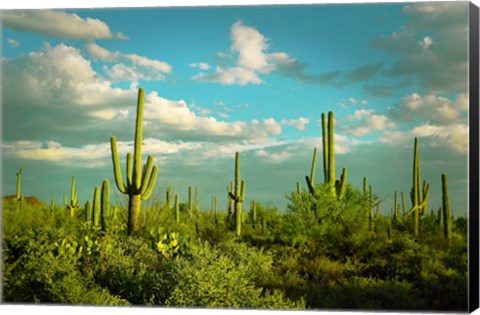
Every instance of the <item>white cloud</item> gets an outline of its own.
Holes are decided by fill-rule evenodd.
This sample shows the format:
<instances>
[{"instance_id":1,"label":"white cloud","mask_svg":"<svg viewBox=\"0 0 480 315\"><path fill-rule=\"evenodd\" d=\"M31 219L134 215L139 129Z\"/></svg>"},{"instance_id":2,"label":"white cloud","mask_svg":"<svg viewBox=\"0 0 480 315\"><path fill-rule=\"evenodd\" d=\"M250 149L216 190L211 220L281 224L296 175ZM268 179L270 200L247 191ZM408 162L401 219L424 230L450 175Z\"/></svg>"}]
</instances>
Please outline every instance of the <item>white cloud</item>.
<instances>
[{"instance_id":1,"label":"white cloud","mask_svg":"<svg viewBox=\"0 0 480 315\"><path fill-rule=\"evenodd\" d=\"M366 100L364 100L360 103L363 105L367 105L368 103L368 101Z\"/></svg>"},{"instance_id":2,"label":"white cloud","mask_svg":"<svg viewBox=\"0 0 480 315\"><path fill-rule=\"evenodd\" d=\"M206 63L202 62L195 62L197 63L192 63L191 62L190 67L202 69L200 70L208 70L210 69L210 65Z\"/></svg>"},{"instance_id":3,"label":"white cloud","mask_svg":"<svg viewBox=\"0 0 480 315\"><path fill-rule=\"evenodd\" d=\"M373 132L386 130L391 129L396 127L395 123L391 121L385 116L376 114L374 110L369 110L361 109L355 111L353 115L347 116L344 120L345 126L341 129L346 133L357 136L363 136Z\"/></svg>"},{"instance_id":4,"label":"white cloud","mask_svg":"<svg viewBox=\"0 0 480 315\"><path fill-rule=\"evenodd\" d=\"M52 141L43 142L29 141L18 141L14 142L2 143L2 150L6 156L12 157L25 160L36 160L49 161L64 165L78 164L84 167L96 167L104 165L106 163L100 159L110 156L110 147L109 143L84 145L80 147L63 147L60 143Z\"/></svg>"},{"instance_id":5,"label":"white cloud","mask_svg":"<svg viewBox=\"0 0 480 315\"><path fill-rule=\"evenodd\" d=\"M394 109L399 117L402 117L408 120L419 119L423 119L433 121L444 124L449 124L466 120L465 114L468 109L468 97L464 94L458 95L454 101L451 100L445 97L433 95L425 95L423 96L417 93L414 93L403 98L400 104L397 105Z\"/></svg>"},{"instance_id":6,"label":"white cloud","mask_svg":"<svg viewBox=\"0 0 480 315\"><path fill-rule=\"evenodd\" d=\"M268 74L283 67L289 67L296 61L283 52L266 53L268 46L267 39L253 27L245 26L240 20L232 25L231 30L231 39L230 54L220 52L216 54L223 59L232 56L236 57L235 65L225 66L217 66L214 73L210 73L200 72L192 77L193 80L230 85L239 84L237 85L258 84L265 83L260 77L261 74ZM195 63L191 65L199 66L199 64Z\"/></svg>"},{"instance_id":7,"label":"white cloud","mask_svg":"<svg viewBox=\"0 0 480 315\"><path fill-rule=\"evenodd\" d=\"M13 48L18 48L20 45L21 44L17 41L13 39L9 38L8 40L7 38L7 43Z\"/></svg>"},{"instance_id":8,"label":"white cloud","mask_svg":"<svg viewBox=\"0 0 480 315\"><path fill-rule=\"evenodd\" d=\"M433 42L433 41L430 37L426 36L428 37L424 37L422 41L418 44L423 48L426 49L430 48L429 47Z\"/></svg>"},{"instance_id":9,"label":"white cloud","mask_svg":"<svg viewBox=\"0 0 480 315\"><path fill-rule=\"evenodd\" d=\"M469 130L467 125L463 124L456 124L445 126L439 126L426 123L416 127L412 131L412 135L420 137L425 137L429 140L429 144L435 147L442 146L446 146L458 153L463 153L463 154L468 152L468 148Z\"/></svg>"},{"instance_id":10,"label":"white cloud","mask_svg":"<svg viewBox=\"0 0 480 315\"><path fill-rule=\"evenodd\" d=\"M2 12L2 21L5 26L18 30L37 33L45 35L66 38L87 40L113 38L122 39L126 39L126 36L120 33L112 33L107 24L99 19L87 18L84 19L75 14L72 14L61 11L45 10L14 10Z\"/></svg>"},{"instance_id":11,"label":"white cloud","mask_svg":"<svg viewBox=\"0 0 480 315\"><path fill-rule=\"evenodd\" d=\"M216 67L216 73L209 74L202 72L192 77L193 80L201 81L205 82L218 83L225 85L232 85L236 84L241 85L246 85L250 83L257 84L264 83L253 70L240 67L236 67L224 69L220 67Z\"/></svg>"},{"instance_id":12,"label":"white cloud","mask_svg":"<svg viewBox=\"0 0 480 315\"><path fill-rule=\"evenodd\" d=\"M170 73L173 67L166 62L150 59L146 57L135 54L123 54L117 51L116 52L112 52L94 43L89 43L86 47L91 56L95 59L107 62L115 62L124 61L111 66L113 67L104 66L105 73L114 81L118 81L122 82L127 81L138 82L138 80L162 80L165 78L164 74Z\"/></svg>"},{"instance_id":13,"label":"white cloud","mask_svg":"<svg viewBox=\"0 0 480 315\"><path fill-rule=\"evenodd\" d=\"M295 128L302 131L305 130L305 126L310 122L308 118L301 117L297 119L293 119L287 120L283 119L280 123L284 125L296 127Z\"/></svg>"}]
</instances>

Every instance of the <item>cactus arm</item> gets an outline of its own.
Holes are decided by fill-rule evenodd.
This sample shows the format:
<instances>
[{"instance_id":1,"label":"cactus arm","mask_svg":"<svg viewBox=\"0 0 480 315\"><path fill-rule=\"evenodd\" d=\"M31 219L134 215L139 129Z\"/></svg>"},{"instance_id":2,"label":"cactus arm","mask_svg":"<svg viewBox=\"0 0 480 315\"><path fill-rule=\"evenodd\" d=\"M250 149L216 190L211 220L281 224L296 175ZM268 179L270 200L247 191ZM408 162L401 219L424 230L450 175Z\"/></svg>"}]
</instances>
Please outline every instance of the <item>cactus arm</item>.
<instances>
[{"instance_id":1,"label":"cactus arm","mask_svg":"<svg viewBox=\"0 0 480 315\"><path fill-rule=\"evenodd\" d=\"M313 187L309 177L307 174L306 179L307 185L309 190L312 195L315 193L314 187Z\"/></svg>"},{"instance_id":2,"label":"cactus arm","mask_svg":"<svg viewBox=\"0 0 480 315\"><path fill-rule=\"evenodd\" d=\"M20 200L21 196L21 182L22 168L20 168L17 174L17 180L16 195L16 199L19 200Z\"/></svg>"},{"instance_id":3,"label":"cactus arm","mask_svg":"<svg viewBox=\"0 0 480 315\"><path fill-rule=\"evenodd\" d=\"M111 139L111 150L113 166L114 170L114 174L116 185L118 189L121 193L126 194L127 192L126 186L124 184L120 166L120 164L117 147L116 138L117 137L112 136Z\"/></svg>"},{"instance_id":4,"label":"cactus arm","mask_svg":"<svg viewBox=\"0 0 480 315\"><path fill-rule=\"evenodd\" d=\"M146 165L144 167L142 178L142 184L140 188L140 194L145 194L145 192L149 183L150 183L150 178L153 172L152 173L153 163L153 157L150 155L149 154Z\"/></svg>"},{"instance_id":5,"label":"cactus arm","mask_svg":"<svg viewBox=\"0 0 480 315\"><path fill-rule=\"evenodd\" d=\"M243 181L242 179L241 184L240 201L243 202L245 198L246 190L246 183L244 179Z\"/></svg>"},{"instance_id":6,"label":"cactus arm","mask_svg":"<svg viewBox=\"0 0 480 315\"><path fill-rule=\"evenodd\" d=\"M149 198L151 195L154 189L156 183L158 172L158 167L156 166L154 166L152 170L152 173L150 177L148 185L143 194L141 194L141 200L145 200Z\"/></svg>"},{"instance_id":7,"label":"cactus arm","mask_svg":"<svg viewBox=\"0 0 480 315\"><path fill-rule=\"evenodd\" d=\"M314 180L316 167L317 151L317 148L314 148L313 158L311 168L310 179L313 187L314 184Z\"/></svg>"},{"instance_id":8,"label":"cactus arm","mask_svg":"<svg viewBox=\"0 0 480 315\"><path fill-rule=\"evenodd\" d=\"M133 157L131 153L128 153L126 159L127 169L127 185L126 187L128 191L128 189L133 190L134 185L133 184Z\"/></svg>"},{"instance_id":9,"label":"cactus arm","mask_svg":"<svg viewBox=\"0 0 480 315\"><path fill-rule=\"evenodd\" d=\"M144 89L140 88L139 90L137 104L137 112L135 132L134 157L134 162L133 183L135 188L138 189L141 187L141 181L142 159L142 146L143 128L142 124L143 120L144 96Z\"/></svg>"},{"instance_id":10,"label":"cactus arm","mask_svg":"<svg viewBox=\"0 0 480 315\"><path fill-rule=\"evenodd\" d=\"M71 194L71 202L73 206L74 202L76 199L75 182L75 176L72 177Z\"/></svg>"},{"instance_id":11,"label":"cactus arm","mask_svg":"<svg viewBox=\"0 0 480 315\"><path fill-rule=\"evenodd\" d=\"M342 199L344 196L346 191L346 187L347 169L345 168L343 168L339 185L339 190L337 195L338 199Z\"/></svg>"}]
</instances>

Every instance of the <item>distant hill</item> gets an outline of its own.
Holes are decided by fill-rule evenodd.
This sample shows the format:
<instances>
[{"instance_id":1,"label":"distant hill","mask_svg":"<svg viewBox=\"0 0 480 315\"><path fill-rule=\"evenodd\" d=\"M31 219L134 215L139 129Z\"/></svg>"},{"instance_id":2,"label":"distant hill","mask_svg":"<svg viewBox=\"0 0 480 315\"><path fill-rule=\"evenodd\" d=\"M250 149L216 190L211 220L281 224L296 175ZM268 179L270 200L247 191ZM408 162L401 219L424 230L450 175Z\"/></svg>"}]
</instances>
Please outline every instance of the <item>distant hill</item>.
<instances>
[{"instance_id":1,"label":"distant hill","mask_svg":"<svg viewBox=\"0 0 480 315\"><path fill-rule=\"evenodd\" d=\"M29 205L38 206L40 205L43 206L46 204L37 198L38 197L32 196L24 196L24 202ZM11 201L15 199L16 197L16 195L7 195L2 198L4 202L5 201Z\"/></svg>"}]
</instances>

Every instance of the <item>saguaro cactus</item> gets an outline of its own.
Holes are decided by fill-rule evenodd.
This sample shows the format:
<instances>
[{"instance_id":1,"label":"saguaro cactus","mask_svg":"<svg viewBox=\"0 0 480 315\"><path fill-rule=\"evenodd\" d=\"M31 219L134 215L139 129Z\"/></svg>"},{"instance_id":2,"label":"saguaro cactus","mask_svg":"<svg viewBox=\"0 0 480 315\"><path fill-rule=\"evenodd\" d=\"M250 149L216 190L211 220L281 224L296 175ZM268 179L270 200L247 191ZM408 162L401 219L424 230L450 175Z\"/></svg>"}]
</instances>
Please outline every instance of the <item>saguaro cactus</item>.
<instances>
[{"instance_id":1,"label":"saguaro cactus","mask_svg":"<svg viewBox=\"0 0 480 315\"><path fill-rule=\"evenodd\" d=\"M236 151L235 158L235 194L230 192L229 195L233 200L234 202L235 217L235 221L236 235L239 236L241 235L242 209L242 204L244 200L245 196L246 184L245 180L241 180L240 171L240 153Z\"/></svg>"},{"instance_id":2,"label":"saguaro cactus","mask_svg":"<svg viewBox=\"0 0 480 315\"><path fill-rule=\"evenodd\" d=\"M20 211L21 211L22 207L23 196L21 194L21 182L22 168L21 166L19 170L16 174L17 178L16 195L15 201L17 202L17 210Z\"/></svg>"},{"instance_id":3,"label":"saguaro cactus","mask_svg":"<svg viewBox=\"0 0 480 315\"><path fill-rule=\"evenodd\" d=\"M451 233L452 221L450 203L448 187L448 175L446 174L442 174L442 213L444 225L443 223L443 229L445 238L450 239L451 237Z\"/></svg>"},{"instance_id":4,"label":"saguaro cactus","mask_svg":"<svg viewBox=\"0 0 480 315\"><path fill-rule=\"evenodd\" d=\"M98 186L96 186L94 190L93 207L93 225L96 227L100 226L101 214L101 202L100 187Z\"/></svg>"},{"instance_id":5,"label":"saguaro cactus","mask_svg":"<svg viewBox=\"0 0 480 315\"><path fill-rule=\"evenodd\" d=\"M171 185L170 181L167 185L166 192L166 205L169 210L171 207L172 200L171 195Z\"/></svg>"},{"instance_id":6,"label":"saguaro cactus","mask_svg":"<svg viewBox=\"0 0 480 315\"><path fill-rule=\"evenodd\" d=\"M404 214L407 216L413 213L414 217L414 237L418 237L419 233L420 218L425 212L425 211L428 206L429 189L429 185L423 180L423 187L420 186L421 180L420 169L420 165L418 145L418 138L415 137L414 144L413 174L413 183L411 192L412 208Z\"/></svg>"},{"instance_id":7,"label":"saguaro cactus","mask_svg":"<svg viewBox=\"0 0 480 315\"><path fill-rule=\"evenodd\" d=\"M79 207L79 200L77 200L77 193L75 185L75 176L72 177L71 192L70 199L68 202L65 193L64 195L64 203L67 208L70 217L73 218L75 214L75 210Z\"/></svg>"},{"instance_id":8,"label":"saguaro cactus","mask_svg":"<svg viewBox=\"0 0 480 315\"><path fill-rule=\"evenodd\" d=\"M335 167L334 134L334 115L331 110L328 114L328 122L325 113L322 113L322 136L323 156L324 178L324 182L330 189L331 193L339 199L343 199L346 189L346 182L347 172L346 168L343 168L340 180L336 180ZM314 151L312 163L311 173L310 177L306 176L307 185L311 194L315 194L314 185L314 179L316 164L316 158L317 150L315 147Z\"/></svg>"},{"instance_id":9,"label":"saguaro cactus","mask_svg":"<svg viewBox=\"0 0 480 315\"><path fill-rule=\"evenodd\" d=\"M107 230L106 229L106 218L107 214L110 212L110 186L109 181L105 179L103 182L102 186L101 195L101 210L100 208L101 214L101 226L103 231Z\"/></svg>"},{"instance_id":10,"label":"saguaro cactus","mask_svg":"<svg viewBox=\"0 0 480 315\"><path fill-rule=\"evenodd\" d=\"M187 212L188 210L188 216L191 217L192 215L192 188L193 187L189 186L188 191L188 207Z\"/></svg>"},{"instance_id":11,"label":"saguaro cactus","mask_svg":"<svg viewBox=\"0 0 480 315\"><path fill-rule=\"evenodd\" d=\"M127 153L127 182L124 183L122 175L116 142L116 137L111 136L111 148L116 186L120 192L129 196L128 215L128 234L137 231L139 226L138 219L141 206L141 200L145 200L149 198L153 191L156 182L158 171L158 167L153 165L153 156L149 155L142 171L142 144L143 126L144 91L141 87L138 94L136 123L135 128L134 151L133 158L131 153Z\"/></svg>"},{"instance_id":12,"label":"saguaro cactus","mask_svg":"<svg viewBox=\"0 0 480 315\"><path fill-rule=\"evenodd\" d=\"M86 222L90 223L94 220L92 220L93 216L93 211L92 204L90 200L87 200L85 204L85 218Z\"/></svg>"}]
</instances>

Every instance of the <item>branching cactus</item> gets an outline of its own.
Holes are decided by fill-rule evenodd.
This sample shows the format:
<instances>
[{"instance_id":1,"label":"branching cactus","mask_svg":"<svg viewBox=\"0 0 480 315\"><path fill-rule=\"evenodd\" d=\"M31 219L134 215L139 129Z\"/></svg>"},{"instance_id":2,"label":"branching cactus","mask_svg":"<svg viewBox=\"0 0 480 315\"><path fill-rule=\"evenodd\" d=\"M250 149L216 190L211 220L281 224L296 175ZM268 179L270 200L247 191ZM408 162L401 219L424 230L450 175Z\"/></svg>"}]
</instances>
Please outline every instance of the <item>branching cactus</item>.
<instances>
[{"instance_id":1,"label":"branching cactus","mask_svg":"<svg viewBox=\"0 0 480 315\"><path fill-rule=\"evenodd\" d=\"M340 180L336 180L335 167L334 134L334 115L331 110L328 114L328 122L325 113L322 113L322 135L323 157L324 178L324 182L329 188L332 194L338 198L336 199L341 199L344 197L346 190L346 184L347 172L346 168L343 168ZM314 180L316 164L317 148L315 148L314 151L310 176L306 176L306 180L309 191L313 196L315 193L315 185Z\"/></svg>"},{"instance_id":2,"label":"branching cactus","mask_svg":"<svg viewBox=\"0 0 480 315\"><path fill-rule=\"evenodd\" d=\"M236 235L239 236L241 235L242 209L242 204L245 198L246 184L245 180L241 180L240 171L240 153L236 151L235 158L235 192L234 194L230 192L229 195L234 202L235 216L235 223Z\"/></svg>"},{"instance_id":3,"label":"branching cactus","mask_svg":"<svg viewBox=\"0 0 480 315\"><path fill-rule=\"evenodd\" d=\"M448 186L448 175L446 174L442 174L442 215L444 224L443 225L443 229L445 238L450 239L451 237L452 224L452 220L449 195Z\"/></svg>"},{"instance_id":4,"label":"branching cactus","mask_svg":"<svg viewBox=\"0 0 480 315\"><path fill-rule=\"evenodd\" d=\"M65 193L64 195L64 203L67 208L70 217L73 218L75 215L75 211L79 206L79 200L77 200L77 191L75 185L75 176L72 177L71 192L70 199L68 202Z\"/></svg>"},{"instance_id":5,"label":"branching cactus","mask_svg":"<svg viewBox=\"0 0 480 315\"><path fill-rule=\"evenodd\" d=\"M406 216L413 214L414 216L414 225L413 229L414 237L417 238L419 234L420 217L424 214L428 206L429 192L429 185L424 180L421 188L420 162L419 158L418 143L418 138L415 137L414 144L413 174L413 183L412 188L410 193L412 204L412 208L403 215Z\"/></svg>"},{"instance_id":6,"label":"branching cactus","mask_svg":"<svg viewBox=\"0 0 480 315\"><path fill-rule=\"evenodd\" d=\"M128 215L128 234L137 231L139 227L139 216L141 205L141 201L149 198L153 191L156 182L158 171L158 167L153 165L153 156L149 155L142 171L142 145L143 125L144 91L141 87L138 94L136 123L135 127L134 154L127 153L127 182L124 183L122 175L115 136L111 137L111 148L116 186L120 192L129 196Z\"/></svg>"}]
</instances>

